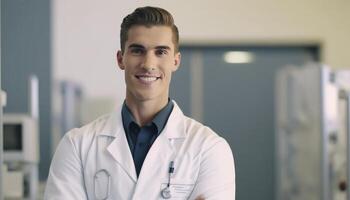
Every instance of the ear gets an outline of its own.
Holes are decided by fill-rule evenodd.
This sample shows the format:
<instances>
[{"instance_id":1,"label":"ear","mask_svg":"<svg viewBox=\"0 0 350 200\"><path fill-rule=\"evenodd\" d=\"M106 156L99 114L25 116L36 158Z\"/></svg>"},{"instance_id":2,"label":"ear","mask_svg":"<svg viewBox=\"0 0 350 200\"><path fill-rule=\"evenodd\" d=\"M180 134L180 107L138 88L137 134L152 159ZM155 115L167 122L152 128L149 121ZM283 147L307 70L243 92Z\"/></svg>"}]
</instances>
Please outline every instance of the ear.
<instances>
[{"instance_id":1,"label":"ear","mask_svg":"<svg viewBox=\"0 0 350 200\"><path fill-rule=\"evenodd\" d=\"M125 69L125 65L123 63L123 53L119 50L117 53L117 62L120 69L123 70Z\"/></svg>"},{"instance_id":2,"label":"ear","mask_svg":"<svg viewBox=\"0 0 350 200\"><path fill-rule=\"evenodd\" d=\"M178 53L175 53L174 66L174 70L172 71L176 71L180 66L181 60L181 56L180 52L176 52Z\"/></svg>"}]
</instances>

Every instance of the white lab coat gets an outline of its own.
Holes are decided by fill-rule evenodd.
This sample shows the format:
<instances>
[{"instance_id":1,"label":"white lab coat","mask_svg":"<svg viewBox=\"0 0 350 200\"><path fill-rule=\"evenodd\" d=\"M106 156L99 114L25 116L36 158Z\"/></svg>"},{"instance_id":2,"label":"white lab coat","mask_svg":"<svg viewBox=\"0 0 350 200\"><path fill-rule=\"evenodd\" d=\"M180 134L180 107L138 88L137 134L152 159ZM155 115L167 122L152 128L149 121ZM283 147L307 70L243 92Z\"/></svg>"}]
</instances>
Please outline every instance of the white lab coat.
<instances>
[{"instance_id":1,"label":"white lab coat","mask_svg":"<svg viewBox=\"0 0 350 200\"><path fill-rule=\"evenodd\" d=\"M137 178L133 160L123 127L121 113L121 105L114 113L102 117L81 128L72 130L65 135L58 146L51 164L44 200L95 200L97 195L107 196L111 200L155 200L162 199L160 193L168 181L169 162L174 161L175 170L170 179L172 199L194 199L201 195L207 200L235 200L235 179L234 162L231 150L227 142L216 134L209 128L185 116L174 101L174 108L163 131L154 142L147 155L138 178ZM105 176L104 180L95 180L95 175L100 169L108 172L110 176Z\"/></svg>"}]
</instances>

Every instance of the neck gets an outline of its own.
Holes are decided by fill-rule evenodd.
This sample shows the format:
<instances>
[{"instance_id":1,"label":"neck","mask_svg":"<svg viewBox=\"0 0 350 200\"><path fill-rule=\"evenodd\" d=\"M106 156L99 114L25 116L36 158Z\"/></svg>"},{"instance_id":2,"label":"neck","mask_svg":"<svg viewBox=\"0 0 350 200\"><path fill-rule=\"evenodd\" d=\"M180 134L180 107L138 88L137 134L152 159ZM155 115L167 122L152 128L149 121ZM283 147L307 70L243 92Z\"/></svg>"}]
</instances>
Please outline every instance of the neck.
<instances>
[{"instance_id":1,"label":"neck","mask_svg":"<svg viewBox=\"0 0 350 200\"><path fill-rule=\"evenodd\" d=\"M126 97L126 104L132 113L134 118L139 126L143 126L148 123L152 121L155 116L160 110L166 106L168 102L168 98L155 100L135 101L131 98Z\"/></svg>"}]
</instances>

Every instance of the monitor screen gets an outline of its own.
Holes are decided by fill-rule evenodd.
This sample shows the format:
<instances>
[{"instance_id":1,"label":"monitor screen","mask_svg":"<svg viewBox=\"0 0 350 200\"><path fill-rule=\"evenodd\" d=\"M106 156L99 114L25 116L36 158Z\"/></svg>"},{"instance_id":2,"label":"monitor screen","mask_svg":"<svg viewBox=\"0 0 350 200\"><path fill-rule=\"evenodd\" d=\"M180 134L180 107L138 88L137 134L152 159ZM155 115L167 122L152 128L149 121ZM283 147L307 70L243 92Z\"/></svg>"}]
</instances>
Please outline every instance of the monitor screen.
<instances>
[{"instance_id":1,"label":"monitor screen","mask_svg":"<svg viewBox=\"0 0 350 200\"><path fill-rule=\"evenodd\" d=\"M22 125L20 124L4 124L3 129L3 133L4 151L9 151L7 150L14 151L22 151L22 135Z\"/></svg>"}]
</instances>

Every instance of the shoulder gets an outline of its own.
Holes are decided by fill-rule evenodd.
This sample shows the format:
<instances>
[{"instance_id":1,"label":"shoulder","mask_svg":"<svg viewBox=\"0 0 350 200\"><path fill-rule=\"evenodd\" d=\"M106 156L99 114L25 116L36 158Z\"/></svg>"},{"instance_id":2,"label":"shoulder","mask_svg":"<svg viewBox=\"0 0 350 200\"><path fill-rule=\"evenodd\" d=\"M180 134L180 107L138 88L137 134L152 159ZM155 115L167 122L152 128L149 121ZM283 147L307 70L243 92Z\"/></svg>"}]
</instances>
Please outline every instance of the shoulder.
<instances>
[{"instance_id":1,"label":"shoulder","mask_svg":"<svg viewBox=\"0 0 350 200\"><path fill-rule=\"evenodd\" d=\"M102 132L105 127L108 126L109 120L110 119L112 114L106 114L83 126L78 128L75 128L66 133L65 137L67 137L70 139L74 140L92 136L98 133Z\"/></svg>"},{"instance_id":2,"label":"shoulder","mask_svg":"<svg viewBox=\"0 0 350 200\"><path fill-rule=\"evenodd\" d=\"M235 169L233 155L230 146L225 139L221 137L210 128L195 120L187 117L185 117L185 129L187 133L184 145L184 155L189 154L188 158L194 167L195 186L191 194L190 199L194 199L200 195L202 195L209 199L234 199L235 191Z\"/></svg>"},{"instance_id":3,"label":"shoulder","mask_svg":"<svg viewBox=\"0 0 350 200\"><path fill-rule=\"evenodd\" d=\"M219 137L220 136L216 133L209 127L201 123L192 118L185 116L184 117L184 124L185 130L188 136L192 137L199 136L200 138L211 139L218 139ZM199 134L201 135L198 135Z\"/></svg>"},{"instance_id":4,"label":"shoulder","mask_svg":"<svg viewBox=\"0 0 350 200\"><path fill-rule=\"evenodd\" d=\"M192 146L196 148L197 149L193 149L199 154L202 154L208 151L216 151L220 149L224 150L226 152L231 154L231 150L229 146L229 145L225 139L215 132L209 127L193 119L186 116L184 116L184 125L186 134L186 138L187 142L191 144L190 146Z\"/></svg>"},{"instance_id":5,"label":"shoulder","mask_svg":"<svg viewBox=\"0 0 350 200\"><path fill-rule=\"evenodd\" d=\"M91 122L79 128L75 128L66 133L63 139L61 140L67 140L75 147L77 151L81 151L83 147L87 147L91 144L98 134L102 133L106 131L110 131L112 122L111 122L113 114L111 113L102 116Z\"/></svg>"}]
</instances>

